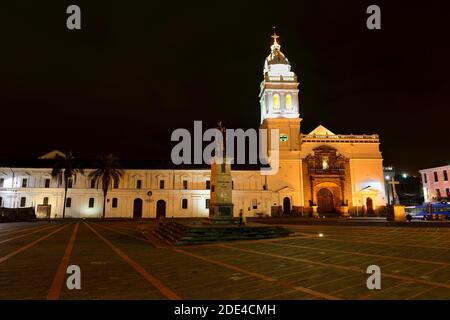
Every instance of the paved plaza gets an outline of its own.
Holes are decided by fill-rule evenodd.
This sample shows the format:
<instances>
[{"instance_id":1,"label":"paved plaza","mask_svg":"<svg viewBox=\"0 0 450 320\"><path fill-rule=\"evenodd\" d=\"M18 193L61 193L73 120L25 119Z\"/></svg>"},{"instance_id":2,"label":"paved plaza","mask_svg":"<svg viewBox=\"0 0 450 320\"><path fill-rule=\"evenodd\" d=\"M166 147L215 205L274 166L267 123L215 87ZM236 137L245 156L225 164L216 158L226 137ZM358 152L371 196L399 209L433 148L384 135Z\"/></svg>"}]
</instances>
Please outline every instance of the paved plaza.
<instances>
[{"instance_id":1,"label":"paved plaza","mask_svg":"<svg viewBox=\"0 0 450 320\"><path fill-rule=\"evenodd\" d=\"M0 299L332 299L450 299L450 228L421 228L362 226L305 225L301 224L285 226L295 232L290 237L256 241L222 243L207 245L170 247L150 237L144 237L141 231L154 225L154 221L126 221L84 221L9 223L0 224ZM81 273L81 289L69 290L66 285L66 270L69 265L79 266ZM381 290L368 290L366 283L369 276L366 272L369 265L378 265L381 270Z\"/></svg>"}]
</instances>

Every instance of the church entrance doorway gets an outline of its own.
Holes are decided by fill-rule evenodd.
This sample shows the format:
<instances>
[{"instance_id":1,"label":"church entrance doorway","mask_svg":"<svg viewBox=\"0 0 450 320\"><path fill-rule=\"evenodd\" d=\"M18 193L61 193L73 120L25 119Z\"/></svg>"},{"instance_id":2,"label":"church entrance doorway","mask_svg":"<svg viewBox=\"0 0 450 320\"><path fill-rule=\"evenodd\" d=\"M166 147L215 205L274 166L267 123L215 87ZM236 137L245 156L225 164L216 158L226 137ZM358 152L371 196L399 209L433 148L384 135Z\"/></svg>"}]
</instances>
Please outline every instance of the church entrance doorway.
<instances>
[{"instance_id":1,"label":"church entrance doorway","mask_svg":"<svg viewBox=\"0 0 450 320\"><path fill-rule=\"evenodd\" d=\"M163 200L158 200L156 206L156 218L165 218L166 216L166 202Z\"/></svg>"},{"instance_id":2,"label":"church entrance doorway","mask_svg":"<svg viewBox=\"0 0 450 320\"><path fill-rule=\"evenodd\" d=\"M142 218L142 212L143 204L143 200L139 198L137 198L134 200L133 211L133 218Z\"/></svg>"},{"instance_id":3,"label":"church entrance doorway","mask_svg":"<svg viewBox=\"0 0 450 320\"><path fill-rule=\"evenodd\" d=\"M368 197L367 199L366 197L366 202L367 214L374 214L373 203L373 202L372 198Z\"/></svg>"},{"instance_id":4,"label":"church entrance doorway","mask_svg":"<svg viewBox=\"0 0 450 320\"><path fill-rule=\"evenodd\" d=\"M335 210L333 196L332 192L328 189L327 188L323 188L319 190L317 194L318 210L319 213L330 213L335 212Z\"/></svg>"},{"instance_id":5,"label":"church entrance doorway","mask_svg":"<svg viewBox=\"0 0 450 320\"><path fill-rule=\"evenodd\" d=\"M289 197L285 197L283 200L283 214L285 215L289 215L291 212L291 204L290 199Z\"/></svg>"}]
</instances>

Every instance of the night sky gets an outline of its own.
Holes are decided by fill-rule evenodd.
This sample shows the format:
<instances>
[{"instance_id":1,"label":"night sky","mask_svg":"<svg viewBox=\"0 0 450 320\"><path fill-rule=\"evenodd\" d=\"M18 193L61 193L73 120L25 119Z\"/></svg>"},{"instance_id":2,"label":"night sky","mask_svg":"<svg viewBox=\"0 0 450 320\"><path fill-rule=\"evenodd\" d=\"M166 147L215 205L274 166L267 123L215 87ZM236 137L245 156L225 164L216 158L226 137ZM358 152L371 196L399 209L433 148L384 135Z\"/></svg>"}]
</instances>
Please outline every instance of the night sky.
<instances>
[{"instance_id":1,"label":"night sky","mask_svg":"<svg viewBox=\"0 0 450 320\"><path fill-rule=\"evenodd\" d=\"M423 1L416 5L409 1L241 1L71 1L20 1L1 5L0 101L2 134L0 154L1 159L31 159L55 149L71 149L87 157L103 152L111 152L126 160L170 159L170 133L178 127L192 129L194 120L203 120L206 126L213 126L220 118L228 128L258 128L260 117L258 96L264 61L271 43L272 26L276 25L282 51L289 59L301 82L300 112L302 119L302 132L307 133L321 123L336 134L380 134L385 165L391 164L414 175L418 169L450 163L449 131L450 117L450 14L441 1ZM82 12L82 31L69 31L66 27L66 7L71 4L80 5ZM382 29L373 31L366 29L366 7L371 4L379 4L382 14Z\"/></svg>"}]
</instances>

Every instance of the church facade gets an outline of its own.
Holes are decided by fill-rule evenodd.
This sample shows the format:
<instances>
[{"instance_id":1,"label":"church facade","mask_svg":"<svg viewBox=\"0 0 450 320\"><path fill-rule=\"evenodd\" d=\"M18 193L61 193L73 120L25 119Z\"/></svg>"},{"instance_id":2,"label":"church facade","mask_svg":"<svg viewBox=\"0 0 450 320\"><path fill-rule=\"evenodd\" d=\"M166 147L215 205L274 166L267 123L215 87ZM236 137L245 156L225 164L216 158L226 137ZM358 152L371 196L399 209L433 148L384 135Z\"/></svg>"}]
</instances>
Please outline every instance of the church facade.
<instances>
[{"instance_id":1,"label":"church facade","mask_svg":"<svg viewBox=\"0 0 450 320\"><path fill-rule=\"evenodd\" d=\"M315 215L329 213L338 215L355 214L373 214L384 211L386 203L385 187L379 135L348 135L336 134L321 125L305 135L301 130L300 84L278 42L275 34L270 53L265 62L260 89L261 129L279 129L279 169L276 175L261 175L259 170L232 170L233 189L232 193L234 216L238 215L241 210L246 216L287 215ZM209 212L209 202L211 183L209 169L127 168L121 180L113 183L106 199L106 217L140 218L171 217L207 217ZM42 208L48 208L49 217L61 217L63 205L66 205L66 216L76 218L102 217L103 193L88 179L89 169L70 182L66 202L64 203L64 188L50 177L51 167L0 166L0 207L12 208L33 207L40 214Z\"/></svg>"}]
</instances>

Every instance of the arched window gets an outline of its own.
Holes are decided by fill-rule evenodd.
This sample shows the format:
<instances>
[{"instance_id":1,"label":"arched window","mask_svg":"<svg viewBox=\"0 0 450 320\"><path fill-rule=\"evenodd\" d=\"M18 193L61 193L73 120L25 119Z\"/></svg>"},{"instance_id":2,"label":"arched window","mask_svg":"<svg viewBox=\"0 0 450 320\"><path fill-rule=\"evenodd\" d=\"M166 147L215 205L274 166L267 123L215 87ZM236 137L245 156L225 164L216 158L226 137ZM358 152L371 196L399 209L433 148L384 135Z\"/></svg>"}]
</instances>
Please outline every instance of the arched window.
<instances>
[{"instance_id":1,"label":"arched window","mask_svg":"<svg viewBox=\"0 0 450 320\"><path fill-rule=\"evenodd\" d=\"M280 99L279 94L274 94L273 99L273 107L274 111L279 111L280 107Z\"/></svg>"},{"instance_id":2,"label":"arched window","mask_svg":"<svg viewBox=\"0 0 450 320\"><path fill-rule=\"evenodd\" d=\"M291 110L292 106L292 96L289 94L287 94L285 98L285 106L287 110Z\"/></svg>"}]
</instances>

